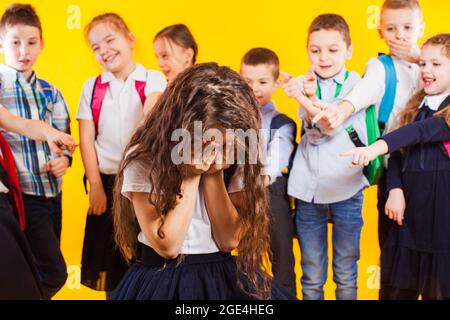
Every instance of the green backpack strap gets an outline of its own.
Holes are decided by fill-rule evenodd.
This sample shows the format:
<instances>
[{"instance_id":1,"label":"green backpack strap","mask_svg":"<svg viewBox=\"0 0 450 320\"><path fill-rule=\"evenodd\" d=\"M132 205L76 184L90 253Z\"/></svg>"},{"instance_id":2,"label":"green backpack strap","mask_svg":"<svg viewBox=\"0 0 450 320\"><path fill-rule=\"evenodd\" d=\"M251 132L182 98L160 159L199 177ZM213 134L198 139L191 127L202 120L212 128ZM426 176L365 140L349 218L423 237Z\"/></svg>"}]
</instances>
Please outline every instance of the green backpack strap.
<instances>
[{"instance_id":1,"label":"green backpack strap","mask_svg":"<svg viewBox=\"0 0 450 320\"><path fill-rule=\"evenodd\" d=\"M374 104L366 109L366 124L368 140L368 145L370 145L377 141L381 136L388 121L393 108L396 94L397 82L397 77L392 57L388 55L381 55L377 58L383 65L386 73L385 82L385 92L380 105L378 118ZM384 171L383 156L380 156L371 161L365 171L366 177L371 185L377 185Z\"/></svg>"},{"instance_id":2,"label":"green backpack strap","mask_svg":"<svg viewBox=\"0 0 450 320\"><path fill-rule=\"evenodd\" d=\"M376 113L375 105L371 105L366 111L366 127L367 131L368 145L373 144L381 135L380 129L378 123L378 119ZM383 173L384 166L383 165L383 157L379 156L370 162L368 166L366 167L364 172L368 181L372 185L377 185Z\"/></svg>"}]
</instances>

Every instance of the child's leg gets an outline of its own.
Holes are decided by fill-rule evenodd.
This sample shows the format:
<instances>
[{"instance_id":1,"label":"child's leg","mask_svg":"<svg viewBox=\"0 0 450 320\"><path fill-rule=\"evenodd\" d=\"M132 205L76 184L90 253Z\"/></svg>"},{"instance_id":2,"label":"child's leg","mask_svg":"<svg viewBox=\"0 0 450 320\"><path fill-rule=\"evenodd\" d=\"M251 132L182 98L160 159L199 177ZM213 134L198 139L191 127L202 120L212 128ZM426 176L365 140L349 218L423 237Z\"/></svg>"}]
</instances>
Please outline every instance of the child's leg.
<instances>
[{"instance_id":1,"label":"child's leg","mask_svg":"<svg viewBox=\"0 0 450 320\"><path fill-rule=\"evenodd\" d=\"M271 219L270 228L270 233L272 257L272 270L274 277L290 290L291 293L296 297L296 282L294 269L295 261L293 253L292 242L294 231L293 221L290 213L289 200L287 196L287 181L285 177L279 177L270 187L270 215Z\"/></svg>"},{"instance_id":2,"label":"child's leg","mask_svg":"<svg viewBox=\"0 0 450 320\"><path fill-rule=\"evenodd\" d=\"M360 257L360 240L361 230L363 225L362 214L363 196L361 191L349 199L331 205L333 224L333 279L337 286L336 291L336 299L341 300L355 300L357 297L357 275L358 267L357 263Z\"/></svg>"},{"instance_id":3,"label":"child's leg","mask_svg":"<svg viewBox=\"0 0 450 320\"><path fill-rule=\"evenodd\" d=\"M67 276L67 271L65 262L60 249L59 242L55 234L51 217L53 210L52 199L46 199L42 197L38 197L23 195L27 223L25 233L36 261L37 267L43 288L44 292L44 298L49 299L59 291L65 283Z\"/></svg>"},{"instance_id":4,"label":"child's leg","mask_svg":"<svg viewBox=\"0 0 450 320\"><path fill-rule=\"evenodd\" d=\"M297 230L301 252L301 265L303 273L301 280L302 287L303 299L308 300L319 300L324 299L324 294L323 287L327 278L328 259L327 250L327 241L328 205L313 204L297 200L296 211L296 222Z\"/></svg>"}]
</instances>

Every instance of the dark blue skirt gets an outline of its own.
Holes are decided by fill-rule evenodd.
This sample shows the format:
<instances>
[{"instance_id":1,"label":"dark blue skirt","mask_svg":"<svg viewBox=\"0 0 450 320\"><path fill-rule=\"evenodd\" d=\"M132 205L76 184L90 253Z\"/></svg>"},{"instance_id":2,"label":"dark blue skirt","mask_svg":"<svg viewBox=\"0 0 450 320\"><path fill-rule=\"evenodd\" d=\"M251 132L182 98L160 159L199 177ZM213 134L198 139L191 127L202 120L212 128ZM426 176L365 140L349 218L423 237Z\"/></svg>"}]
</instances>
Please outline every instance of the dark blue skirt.
<instances>
[{"instance_id":1,"label":"dark blue skirt","mask_svg":"<svg viewBox=\"0 0 450 320\"><path fill-rule=\"evenodd\" d=\"M116 175L109 175L101 174L102 183L107 197L107 209L105 213L99 216L93 215L87 215L86 221L81 264L81 283L86 286L94 290L101 291L113 291L124 275L128 268L127 264L116 246L114 239L114 232L112 211L113 199L113 189Z\"/></svg>"},{"instance_id":2,"label":"dark blue skirt","mask_svg":"<svg viewBox=\"0 0 450 320\"><path fill-rule=\"evenodd\" d=\"M228 253L218 252L217 253L184 255L181 262L179 259L167 260L161 257L150 247L141 244L141 258L139 262L134 263L125 275L114 292L112 293L111 298L117 300L249 300L256 299L243 291L238 285L235 257ZM285 287L274 281L272 285L271 299L284 300L291 300L295 299ZM248 284L242 276L241 279L244 286L248 290Z\"/></svg>"}]
</instances>

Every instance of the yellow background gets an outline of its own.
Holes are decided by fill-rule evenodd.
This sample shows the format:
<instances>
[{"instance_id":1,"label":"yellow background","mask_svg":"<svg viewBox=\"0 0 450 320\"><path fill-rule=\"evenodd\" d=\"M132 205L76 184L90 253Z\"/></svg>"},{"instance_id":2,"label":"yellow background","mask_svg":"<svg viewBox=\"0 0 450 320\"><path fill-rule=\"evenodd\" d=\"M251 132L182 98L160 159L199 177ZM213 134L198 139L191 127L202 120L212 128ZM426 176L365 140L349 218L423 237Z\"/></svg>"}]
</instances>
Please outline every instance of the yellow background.
<instances>
[{"instance_id":1,"label":"yellow background","mask_svg":"<svg viewBox=\"0 0 450 320\"><path fill-rule=\"evenodd\" d=\"M75 118L83 81L102 72L84 39L83 28L93 16L105 12L116 12L124 18L137 39L134 58L148 68L158 69L152 48L152 38L161 28L174 23L185 23L192 31L199 45L199 62L215 61L238 70L240 59L247 50L253 47L269 47L279 55L282 70L297 75L305 72L309 66L305 50L308 26L314 17L322 13L339 13L349 22L355 52L353 58L346 66L362 74L367 59L387 50L376 31L377 11L383 0L291 0L287 1L249 0L206 1L190 0L149 1L135 0L75 0L42 0L29 2L37 9L42 21L45 47L35 67L39 75L57 86L65 96L72 119L72 133L78 141L78 127ZM104 293L93 291L79 284L81 252L88 199L84 192L82 183L83 169L79 151L74 154L74 164L65 177L63 188L63 229L61 246L68 266L69 278L67 284L54 299L104 299ZM365 191L364 216L365 223L362 234L358 284L360 299L376 299L378 294L377 287L377 268L379 252L377 234L376 190L372 188ZM449 0L421 0L426 23L425 38L440 32L449 32L447 21L450 4ZM296 118L296 104L284 96L280 89L273 98L279 109ZM300 296L300 284L299 249L296 240L294 246L296 258L297 288ZM334 286L330 268L326 291L326 299L334 299ZM10 1L0 0L0 12L4 12Z\"/></svg>"}]
</instances>

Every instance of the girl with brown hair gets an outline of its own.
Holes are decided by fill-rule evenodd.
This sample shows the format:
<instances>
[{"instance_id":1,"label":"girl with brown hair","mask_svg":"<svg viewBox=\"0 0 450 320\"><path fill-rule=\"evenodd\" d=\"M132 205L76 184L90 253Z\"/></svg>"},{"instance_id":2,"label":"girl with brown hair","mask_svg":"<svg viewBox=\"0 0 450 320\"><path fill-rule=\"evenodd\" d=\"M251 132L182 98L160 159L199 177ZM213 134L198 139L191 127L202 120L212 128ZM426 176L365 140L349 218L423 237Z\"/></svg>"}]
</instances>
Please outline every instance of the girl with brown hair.
<instances>
[{"instance_id":1,"label":"girl with brown hair","mask_svg":"<svg viewBox=\"0 0 450 320\"><path fill-rule=\"evenodd\" d=\"M403 127L383 137L369 147L351 150L347 155L353 155L353 165L365 165L376 156L391 152L387 175L388 193L389 197L385 207L385 213L392 219L386 243L382 248L381 261L381 281L386 290L380 292L380 299L416 299L421 295L423 299L450 299L450 243L449 239L450 227L450 152L449 148L450 130L450 34L439 34L427 40L422 49L420 64L423 89L412 98L401 116L400 123Z\"/></svg>"},{"instance_id":2,"label":"girl with brown hair","mask_svg":"<svg viewBox=\"0 0 450 320\"><path fill-rule=\"evenodd\" d=\"M222 299L289 298L289 293L279 285L271 283L269 276L265 273L263 263L268 257L269 245L267 196L260 158L252 162L248 160L260 149L258 134L254 143L238 134L228 134L229 130L256 131L260 129L260 115L256 100L250 88L238 74L226 67L220 67L213 62L194 66L181 73L165 91L145 122L136 132L127 148L121 165L115 190L114 222L116 242L127 260L137 259L122 280L114 294L115 299ZM227 184L224 177L231 161L222 162L224 155L218 151L222 146L220 139L205 137L209 129L228 133L222 141L227 146L228 156L233 148L242 148L245 159L234 166L236 170ZM179 154L176 143L171 139L178 130L187 131L192 139L187 139L188 154L193 144L194 156L188 155L188 159L202 159L191 165L189 161L179 164L174 157ZM197 140L201 142L206 149L199 154L195 146ZM196 122L202 124L201 138L195 130ZM233 249L237 249L237 258L229 254ZM137 258L138 241L140 254Z\"/></svg>"}]
</instances>

